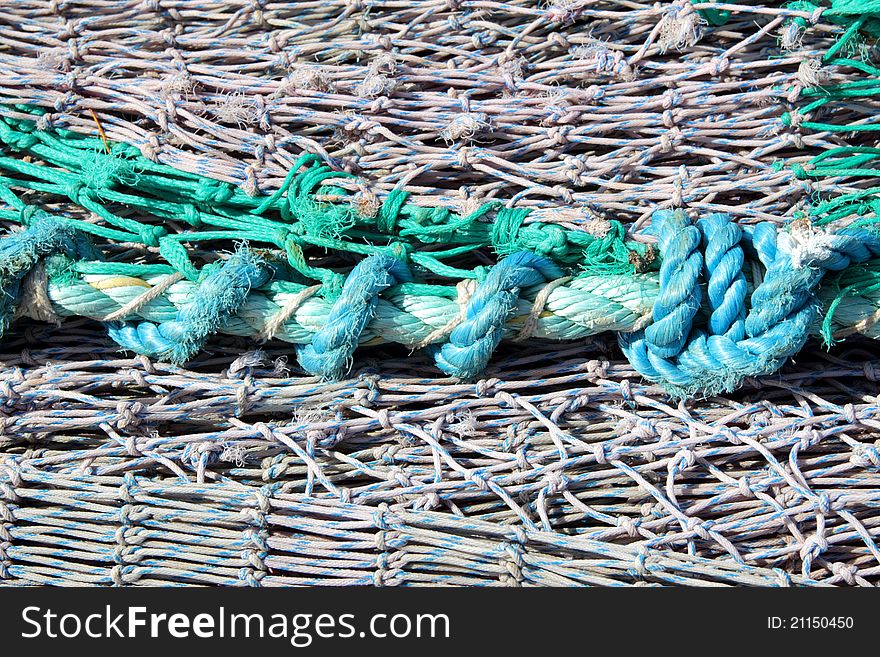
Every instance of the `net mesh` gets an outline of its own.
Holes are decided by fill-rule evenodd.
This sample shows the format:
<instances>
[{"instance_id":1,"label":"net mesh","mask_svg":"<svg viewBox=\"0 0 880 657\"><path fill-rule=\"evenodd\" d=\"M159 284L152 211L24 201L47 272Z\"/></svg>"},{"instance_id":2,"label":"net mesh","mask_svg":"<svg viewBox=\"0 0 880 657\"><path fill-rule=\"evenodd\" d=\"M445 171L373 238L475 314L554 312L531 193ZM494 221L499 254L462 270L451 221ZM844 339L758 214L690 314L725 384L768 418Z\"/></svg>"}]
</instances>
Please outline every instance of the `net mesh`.
<instances>
[{"instance_id":1,"label":"net mesh","mask_svg":"<svg viewBox=\"0 0 880 657\"><path fill-rule=\"evenodd\" d=\"M829 352L809 348L777 376L747 380L735 394L679 403L638 376L607 336L560 343L504 343L478 382L442 379L425 355L387 344L358 352L351 375L329 384L296 369L288 346L274 340L255 352L253 340L215 336L186 367L121 353L94 321L65 318L63 327L18 320L0 345L0 584L427 585L573 585L596 584L876 585L880 581L877 351L872 341L852 336ZM31 117L42 132L63 130L136 148L147 160L227 183L250 198L277 191L303 152L356 178L338 183L343 191L380 204L401 187L417 205L468 214L493 199L532 209L529 220L582 232L596 221L621 221L636 241L656 207L731 213L742 224L812 215L842 224L872 216L872 154L838 150L873 147L870 126L877 110L867 83L847 91L855 72L871 81L873 48L857 33L831 63L822 61L848 28L808 2L779 7L703 3L472 1L172 2L20 1L0 14L0 100L5 118ZM92 208L33 185L21 198L46 210L104 227ZM100 239L110 262L164 263L159 248L114 236ZM151 209L119 203L121 216L176 232L187 229ZM310 266L348 267L352 257L312 249ZM198 264L234 246L231 239L189 249ZM812 89L842 86L837 102L810 109ZM467 255L470 268L493 263L489 245ZM44 162L4 145L4 156ZM40 298L31 297L27 315L40 318Z\"/></svg>"}]
</instances>

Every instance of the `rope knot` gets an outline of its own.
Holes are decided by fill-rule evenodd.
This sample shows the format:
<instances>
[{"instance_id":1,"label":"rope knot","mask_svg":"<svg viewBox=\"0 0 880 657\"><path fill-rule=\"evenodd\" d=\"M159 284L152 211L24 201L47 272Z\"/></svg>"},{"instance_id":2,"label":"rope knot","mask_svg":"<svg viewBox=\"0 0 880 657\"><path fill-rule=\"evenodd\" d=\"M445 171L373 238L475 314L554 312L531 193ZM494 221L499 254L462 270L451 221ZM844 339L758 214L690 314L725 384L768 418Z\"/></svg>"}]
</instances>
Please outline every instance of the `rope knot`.
<instances>
[{"instance_id":1,"label":"rope knot","mask_svg":"<svg viewBox=\"0 0 880 657\"><path fill-rule=\"evenodd\" d=\"M858 467L880 467L880 451L877 447L870 445L865 445L854 448L849 460L854 465Z\"/></svg>"},{"instance_id":2,"label":"rope knot","mask_svg":"<svg viewBox=\"0 0 880 657\"><path fill-rule=\"evenodd\" d=\"M28 227L0 239L0 321L0 335L3 334L16 313L26 280L30 274L47 255L62 254L72 257L91 255L91 249L81 234L60 220L55 218L40 210L36 210L29 214Z\"/></svg>"},{"instance_id":3,"label":"rope knot","mask_svg":"<svg viewBox=\"0 0 880 657\"><path fill-rule=\"evenodd\" d=\"M710 61L709 66L710 73L714 76L717 76L729 70L730 64L730 60L726 57L715 57Z\"/></svg>"},{"instance_id":4,"label":"rope knot","mask_svg":"<svg viewBox=\"0 0 880 657\"><path fill-rule=\"evenodd\" d=\"M557 225L549 223L539 223L534 225L534 231L537 235L539 240L534 246L535 252L543 256L555 259L560 259L565 257L568 253L568 248L567 231L563 228Z\"/></svg>"},{"instance_id":5,"label":"rope knot","mask_svg":"<svg viewBox=\"0 0 880 657\"><path fill-rule=\"evenodd\" d=\"M234 187L228 183L205 178L201 178L193 192L193 197L197 203L205 207L222 204L229 200L234 194Z\"/></svg>"},{"instance_id":6,"label":"rope knot","mask_svg":"<svg viewBox=\"0 0 880 657\"><path fill-rule=\"evenodd\" d=\"M93 191L82 178L77 177L64 185L64 192L73 203L79 203L81 198L86 199L90 198L93 194Z\"/></svg>"},{"instance_id":7,"label":"rope knot","mask_svg":"<svg viewBox=\"0 0 880 657\"><path fill-rule=\"evenodd\" d=\"M168 235L168 230L164 226L142 225L139 229L139 236L145 245L151 247L160 247L160 239Z\"/></svg>"},{"instance_id":8,"label":"rope knot","mask_svg":"<svg viewBox=\"0 0 880 657\"><path fill-rule=\"evenodd\" d=\"M453 142L461 140L472 140L490 130L491 126L487 113L473 113L467 112L456 116L440 133L441 138L448 142Z\"/></svg>"},{"instance_id":9,"label":"rope knot","mask_svg":"<svg viewBox=\"0 0 880 657\"><path fill-rule=\"evenodd\" d=\"M194 228L200 228L203 224L201 217L201 212L197 206L191 203L181 204L181 206L183 213L182 217L187 224Z\"/></svg>"},{"instance_id":10,"label":"rope knot","mask_svg":"<svg viewBox=\"0 0 880 657\"><path fill-rule=\"evenodd\" d=\"M708 395L731 390L745 378L774 372L805 343L820 309L814 292L826 271L841 271L854 262L864 262L880 253L880 240L864 229L843 229L834 234L817 231L807 222L794 222L789 232L778 231L775 225L768 223L742 229L721 213L699 220L697 227L690 226L685 216L663 211L655 213L654 229L658 234L663 262L660 273L660 291L653 307L653 323L646 330L620 336L619 341L628 359L645 378L662 383L674 396L685 397L698 392ZM748 241L767 271L751 295L751 307L747 308L742 241ZM705 273L710 315L707 327L693 327L693 320L701 301L701 277ZM698 251L701 243L706 255Z\"/></svg>"},{"instance_id":11,"label":"rope knot","mask_svg":"<svg viewBox=\"0 0 880 657\"><path fill-rule=\"evenodd\" d=\"M491 355L502 339L505 322L515 309L521 289L547 283L563 276L562 272L551 260L522 250L499 261L479 284L468 302L464 320L449 333L449 341L435 352L435 361L439 369L448 375L466 379L473 379L484 369Z\"/></svg>"}]
</instances>

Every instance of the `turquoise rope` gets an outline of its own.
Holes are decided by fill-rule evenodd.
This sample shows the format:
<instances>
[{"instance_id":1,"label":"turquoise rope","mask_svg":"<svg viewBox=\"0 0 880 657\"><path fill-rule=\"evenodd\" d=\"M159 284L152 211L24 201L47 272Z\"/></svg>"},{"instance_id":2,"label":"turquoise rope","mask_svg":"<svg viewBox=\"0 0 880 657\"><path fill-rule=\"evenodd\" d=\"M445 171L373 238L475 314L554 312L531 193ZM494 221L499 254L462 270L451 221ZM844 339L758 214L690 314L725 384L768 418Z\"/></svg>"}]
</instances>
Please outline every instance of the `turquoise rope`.
<instances>
[{"instance_id":1,"label":"turquoise rope","mask_svg":"<svg viewBox=\"0 0 880 657\"><path fill-rule=\"evenodd\" d=\"M495 265L479 285L468 303L464 320L450 333L449 342L436 351L435 360L437 367L446 374L465 379L472 379L482 372L502 338L502 330L505 322L514 309L521 289L543 284L562 276L562 271L549 259L526 252L517 252L505 258Z\"/></svg>"},{"instance_id":2,"label":"turquoise rope","mask_svg":"<svg viewBox=\"0 0 880 657\"><path fill-rule=\"evenodd\" d=\"M733 389L746 377L773 373L803 346L818 317L820 306L815 293L826 271L841 271L880 255L880 240L864 229L844 229L834 234L809 234L777 233L776 225L765 223L746 231L732 230L729 216L717 215L699 226L711 257L705 260L705 274L708 278L712 314L708 326L693 330L682 321L673 325L669 332L681 331L686 339L658 343L650 329L619 336L619 342L627 358L644 377L662 384L672 393L684 397L700 394L709 395ZM676 299L692 299L702 281L693 276L694 261L683 258L684 244L692 245L692 227L685 222L670 222L666 216L659 214L654 216L665 239L660 239L664 263L661 272L661 294L654 306L655 317L671 317L663 290L671 289ZM766 268L763 281L752 294L747 312L744 292L742 243L748 241ZM687 258L704 259L698 252L688 251ZM686 316L693 318L691 305Z\"/></svg>"},{"instance_id":3,"label":"turquoise rope","mask_svg":"<svg viewBox=\"0 0 880 657\"><path fill-rule=\"evenodd\" d=\"M410 281L412 276L402 262L390 256L371 256L359 263L349 275L332 309L325 325L313 338L310 344L298 350L299 364L308 372L326 379L338 379L343 377L351 367L351 358L358 344L360 335L375 311L379 294L388 287Z\"/></svg>"},{"instance_id":4,"label":"turquoise rope","mask_svg":"<svg viewBox=\"0 0 880 657\"><path fill-rule=\"evenodd\" d=\"M123 322L109 326L109 335L124 348L143 354L181 364L191 359L203 346L208 337L216 332L244 303L251 289L261 286L269 279L270 271L266 264L249 249L241 249L222 264L203 270L202 279L195 293L186 306L179 311L173 320L159 324L148 322Z\"/></svg>"},{"instance_id":5,"label":"turquoise rope","mask_svg":"<svg viewBox=\"0 0 880 657\"><path fill-rule=\"evenodd\" d=\"M863 230L846 229L835 233L785 233L768 223L741 230L725 215L712 215L692 226L680 212L657 212L654 221L665 257L660 277L582 275L560 287L534 312L550 314L540 320L544 336L561 339L592 334L611 328L623 332L619 340L636 370L679 395L708 394L734 387L743 377L772 373L819 328L816 291L826 272L840 272L823 296L831 301L822 332L827 334L835 312L851 325L865 318L864 309L880 307L880 260L880 242ZM304 345L298 354L303 369L328 380L346 375L357 345L391 339L415 346L438 327L450 325L451 333L434 350L439 369L464 380L480 375L503 336L511 334L510 318L526 314L521 305L525 290L532 299L543 285L555 282L563 273L550 259L519 251L501 260L480 279L459 324L451 328L459 309L448 287L413 283L403 262L389 255L368 256L349 273L335 303L315 302L285 330L287 340ZM244 246L229 258L204 267L197 276L138 308L142 319L110 323L110 334L123 348L182 364L203 348L206 339L218 330L252 337L287 301L268 302L266 291L303 291L304 286L269 279L284 272ZM82 261L91 255L86 239L63 222L35 212L25 230L0 239L0 264L7 284L6 317L12 312L26 274L44 257L50 280L50 297L60 315L78 314L102 319L143 294L152 285L124 277L167 277L175 271L170 266ZM745 274L755 260L767 270L749 299ZM95 289L77 275L121 277L116 287ZM633 333L649 310L652 298L656 323ZM706 284L706 303L696 306L697 289ZM709 312L705 324L695 325L703 304ZM253 329L242 320L262 317Z\"/></svg>"}]
</instances>

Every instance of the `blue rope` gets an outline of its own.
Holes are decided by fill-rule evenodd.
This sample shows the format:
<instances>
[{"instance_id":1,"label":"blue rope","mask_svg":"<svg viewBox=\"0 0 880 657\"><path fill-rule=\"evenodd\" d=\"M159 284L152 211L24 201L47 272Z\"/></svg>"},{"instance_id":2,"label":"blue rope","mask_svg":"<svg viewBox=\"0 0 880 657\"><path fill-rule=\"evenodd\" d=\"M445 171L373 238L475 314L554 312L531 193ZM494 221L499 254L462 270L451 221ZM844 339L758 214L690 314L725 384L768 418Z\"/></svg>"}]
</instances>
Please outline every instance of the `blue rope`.
<instances>
[{"instance_id":1,"label":"blue rope","mask_svg":"<svg viewBox=\"0 0 880 657\"><path fill-rule=\"evenodd\" d=\"M187 305L179 310L175 319L159 324L151 322L122 322L109 327L109 335L124 348L146 355L169 360L179 365L193 357L203 346L209 336L215 333L229 318L237 313L251 289L261 286L269 280L270 268L250 250L242 248L222 263L206 266L202 271L202 279Z\"/></svg>"},{"instance_id":2,"label":"blue rope","mask_svg":"<svg viewBox=\"0 0 880 657\"><path fill-rule=\"evenodd\" d=\"M22 283L27 275L42 258L57 254L63 254L72 258L89 256L97 257L84 236L70 226L40 210L36 210L29 215L27 228L11 234L0 241L0 325L0 336L6 331L15 313L21 293Z\"/></svg>"},{"instance_id":3,"label":"blue rope","mask_svg":"<svg viewBox=\"0 0 880 657\"><path fill-rule=\"evenodd\" d=\"M697 224L701 232L704 249L705 271L708 280L707 294L711 311L709 326L711 334L724 335L735 341L745 338L745 327L747 284L742 270L744 262L744 253L740 243L742 236L742 229L736 224L731 222L727 215L713 214L707 218L699 220Z\"/></svg>"},{"instance_id":4,"label":"blue rope","mask_svg":"<svg viewBox=\"0 0 880 657\"><path fill-rule=\"evenodd\" d=\"M638 372L652 381L665 381L676 386L685 386L691 380L679 371L672 359L682 351L690 334L693 319L700 307L702 293L699 283L704 259L699 249L701 239L699 230L691 224L687 214L682 210L670 211L662 210L653 213L651 229L658 237L658 245L663 258L660 271L660 290L653 308L653 323L644 330L619 336L619 341L628 359Z\"/></svg>"},{"instance_id":5,"label":"blue rope","mask_svg":"<svg viewBox=\"0 0 880 657\"><path fill-rule=\"evenodd\" d=\"M880 255L880 240L865 229L849 228L834 233L814 232L808 224L793 223L789 232L767 223L741 228L725 214L714 214L692 225L684 211L656 211L652 221L663 260L659 276L660 288L652 309L653 323L644 330L619 336L621 347L637 372L681 397L730 391L746 377L773 373L804 345L821 309L815 293L826 271L840 271ZM158 321L119 322L110 325L110 335L124 348L181 364L199 352L207 339L240 311L251 290L268 282L272 269L252 252L244 248L225 261L204 267L200 273L189 263L189 277L198 283L185 306ZM466 307L464 319L450 333L448 342L433 350L437 367L447 374L466 380L481 374L504 335L506 323L517 310L523 288L541 286L564 274L549 258L520 250L501 260L485 275ZM389 287L412 280L407 267L395 256L382 254L367 257L350 272L321 329L297 352L303 369L328 380L344 377L365 329L375 314L379 295ZM34 210L24 217L26 228L0 240L0 331L5 330L15 312L24 279L41 258L46 258L60 281L73 260L99 259L85 235L62 220ZM764 265L764 278L749 297L744 267L747 259ZM707 320L694 326L705 295Z\"/></svg>"},{"instance_id":6,"label":"blue rope","mask_svg":"<svg viewBox=\"0 0 880 657\"><path fill-rule=\"evenodd\" d=\"M733 224L727 215L714 215L698 224L705 250L705 271L711 314L706 329L688 329L685 341L668 340L659 347L651 325L647 330L619 336L620 346L635 369L646 378L661 384L676 396L709 395L732 390L746 377L769 374L777 370L804 345L821 307L814 293L826 271L837 271L880 255L880 240L864 229L844 229L835 234L798 234L799 227L794 226L791 233L779 232L774 224L761 224L744 232ZM655 322L670 316L668 297L688 301L698 294L700 279L693 276L692 257L693 232L686 222L669 222L669 216L655 213L655 221L660 223L660 250L665 262L661 271L661 292L654 307ZM750 248L767 269L762 282L751 295L750 308L746 311L745 279L742 270L744 259L742 244ZM660 336L675 335L672 328ZM689 305L685 318L693 318Z\"/></svg>"},{"instance_id":7,"label":"blue rope","mask_svg":"<svg viewBox=\"0 0 880 657\"><path fill-rule=\"evenodd\" d=\"M350 368L353 354L359 343L360 335L373 316L380 292L391 286L410 281L411 277L407 267L398 259L385 255L372 255L360 262L349 274L329 314L327 322L312 338L311 343L298 349L298 360L303 369L313 375L332 380L343 378Z\"/></svg>"},{"instance_id":8,"label":"blue rope","mask_svg":"<svg viewBox=\"0 0 880 657\"><path fill-rule=\"evenodd\" d=\"M502 338L505 321L515 309L519 297L520 289L542 284L562 276L562 270L549 259L527 252L517 252L503 259L494 266L478 286L467 305L465 318L450 334L449 341L435 352L435 361L438 368L448 375L466 379L474 378L482 372Z\"/></svg>"},{"instance_id":9,"label":"blue rope","mask_svg":"<svg viewBox=\"0 0 880 657\"><path fill-rule=\"evenodd\" d=\"M653 227L658 237L660 251L665 255L660 271L660 291L653 308L653 322L645 331L645 337L652 353L662 357L668 357L680 352L688 336L694 316L699 309L702 297L701 289L698 284L703 262L700 250L700 232L692 225L684 210L671 211L658 211L653 218Z\"/></svg>"}]
</instances>

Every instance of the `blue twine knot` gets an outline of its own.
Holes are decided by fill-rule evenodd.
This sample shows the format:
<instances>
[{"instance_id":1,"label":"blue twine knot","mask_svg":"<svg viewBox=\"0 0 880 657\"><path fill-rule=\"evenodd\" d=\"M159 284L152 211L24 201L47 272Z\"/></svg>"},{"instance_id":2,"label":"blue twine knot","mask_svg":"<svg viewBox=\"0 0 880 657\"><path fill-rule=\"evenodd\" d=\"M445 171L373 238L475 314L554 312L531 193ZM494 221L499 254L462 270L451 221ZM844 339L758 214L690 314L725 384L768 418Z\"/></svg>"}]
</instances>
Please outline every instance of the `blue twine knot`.
<instances>
[{"instance_id":1,"label":"blue twine knot","mask_svg":"<svg viewBox=\"0 0 880 657\"><path fill-rule=\"evenodd\" d=\"M344 377L350 368L352 356L359 343L361 334L374 314L379 294L389 287L412 280L409 270L399 259L385 255L373 255L363 260L351 271L330 311L326 324L312 338L311 343L298 349L298 357L301 367L311 374L325 379L334 380Z\"/></svg>"},{"instance_id":2,"label":"blue twine knot","mask_svg":"<svg viewBox=\"0 0 880 657\"><path fill-rule=\"evenodd\" d=\"M529 252L517 252L498 262L478 285L467 306L465 318L450 334L449 341L435 352L436 366L448 375L466 379L473 379L484 369L503 336L505 322L516 307L521 289L546 283L563 275L561 269L548 259Z\"/></svg>"}]
</instances>

